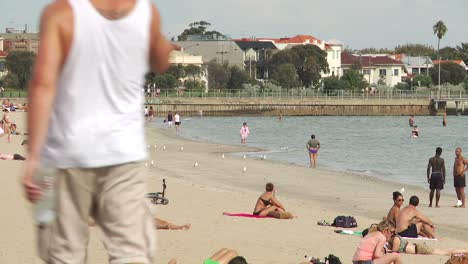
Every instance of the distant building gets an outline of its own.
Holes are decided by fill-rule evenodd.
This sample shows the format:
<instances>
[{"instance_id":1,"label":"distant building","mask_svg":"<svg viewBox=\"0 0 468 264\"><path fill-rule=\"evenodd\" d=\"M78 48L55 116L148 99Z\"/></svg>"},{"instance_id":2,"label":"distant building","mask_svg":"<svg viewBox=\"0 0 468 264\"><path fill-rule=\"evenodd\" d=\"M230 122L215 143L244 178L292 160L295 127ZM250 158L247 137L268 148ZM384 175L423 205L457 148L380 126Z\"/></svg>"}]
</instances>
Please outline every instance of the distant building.
<instances>
[{"instance_id":1,"label":"distant building","mask_svg":"<svg viewBox=\"0 0 468 264\"><path fill-rule=\"evenodd\" d=\"M401 82L402 82L402 78L406 76L405 67L404 63L383 54L377 54L355 55L343 52L341 55L341 60L342 74L351 69L355 65L360 65L363 78L370 84L377 84L381 83L392 87Z\"/></svg>"},{"instance_id":2,"label":"distant building","mask_svg":"<svg viewBox=\"0 0 468 264\"><path fill-rule=\"evenodd\" d=\"M33 52L37 54L39 45L39 33L0 33L0 38L3 38L3 50L8 52L15 51L29 51Z\"/></svg>"},{"instance_id":3,"label":"distant building","mask_svg":"<svg viewBox=\"0 0 468 264\"><path fill-rule=\"evenodd\" d=\"M260 46L264 43L272 43L278 50L282 50L291 48L298 45L307 45L309 44L314 45L327 52L327 61L329 65L329 73L321 73L322 77L335 76L340 77L341 69L341 53L343 49L343 43L337 40L324 41L309 35L297 35L290 38L289 37L279 38L249 38L237 39L235 43L244 42L252 42L261 43Z\"/></svg>"},{"instance_id":4,"label":"distant building","mask_svg":"<svg viewBox=\"0 0 468 264\"><path fill-rule=\"evenodd\" d=\"M213 61L221 64L228 63L231 65L236 65L241 68L244 68L244 53L240 48L234 41L230 40L201 40L197 41L182 41L172 42L172 44L176 45L182 48L184 53L201 56L205 65Z\"/></svg>"},{"instance_id":5,"label":"distant building","mask_svg":"<svg viewBox=\"0 0 468 264\"><path fill-rule=\"evenodd\" d=\"M396 54L396 55L389 56L393 58L404 63L408 74L415 75L428 74L429 69L433 67L434 65L433 61L428 57L426 56L408 56L404 54Z\"/></svg>"},{"instance_id":6,"label":"distant building","mask_svg":"<svg viewBox=\"0 0 468 264\"><path fill-rule=\"evenodd\" d=\"M255 77L257 79L267 79L266 59L265 52L268 50L277 50L277 47L270 41L253 41L249 39L240 39L235 41L240 48L243 52L243 58L246 70L251 77Z\"/></svg>"},{"instance_id":7,"label":"distant building","mask_svg":"<svg viewBox=\"0 0 468 264\"><path fill-rule=\"evenodd\" d=\"M181 64L185 66L190 65L195 65L200 67L203 65L203 61L202 56L193 55L186 53L179 47L175 47L176 49L171 52L169 58L169 63L172 64Z\"/></svg>"},{"instance_id":8,"label":"distant building","mask_svg":"<svg viewBox=\"0 0 468 264\"><path fill-rule=\"evenodd\" d=\"M468 67L467 66L464 62L463 60L435 60L433 61L434 65L442 64L451 63L457 64L461 66L467 71L468 71Z\"/></svg>"}]
</instances>

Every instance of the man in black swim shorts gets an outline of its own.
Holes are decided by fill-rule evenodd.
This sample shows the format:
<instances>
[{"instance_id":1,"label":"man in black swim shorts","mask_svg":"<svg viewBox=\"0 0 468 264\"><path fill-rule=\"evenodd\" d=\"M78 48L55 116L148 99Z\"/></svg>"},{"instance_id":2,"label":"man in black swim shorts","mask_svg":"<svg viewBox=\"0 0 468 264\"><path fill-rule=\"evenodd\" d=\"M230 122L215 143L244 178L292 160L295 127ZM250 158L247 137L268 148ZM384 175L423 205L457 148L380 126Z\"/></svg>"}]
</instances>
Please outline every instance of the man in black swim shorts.
<instances>
[{"instance_id":1,"label":"man in black swim shorts","mask_svg":"<svg viewBox=\"0 0 468 264\"><path fill-rule=\"evenodd\" d=\"M419 203L419 198L416 196L412 196L409 201L409 205L402 209L396 220L396 231L400 236L404 237L408 237L417 238L419 234L429 238L436 238L433 222L422 214L416 208Z\"/></svg>"},{"instance_id":2,"label":"man in black swim shorts","mask_svg":"<svg viewBox=\"0 0 468 264\"><path fill-rule=\"evenodd\" d=\"M429 159L429 162L427 168L427 180L430 186L430 197L429 195L430 200L429 207L432 207L432 204L434 195L434 191L436 191L436 202L435 207L439 208L440 192L444 187L446 176L445 164L444 160L440 157L442 153L442 148L437 147L435 156Z\"/></svg>"}]
</instances>

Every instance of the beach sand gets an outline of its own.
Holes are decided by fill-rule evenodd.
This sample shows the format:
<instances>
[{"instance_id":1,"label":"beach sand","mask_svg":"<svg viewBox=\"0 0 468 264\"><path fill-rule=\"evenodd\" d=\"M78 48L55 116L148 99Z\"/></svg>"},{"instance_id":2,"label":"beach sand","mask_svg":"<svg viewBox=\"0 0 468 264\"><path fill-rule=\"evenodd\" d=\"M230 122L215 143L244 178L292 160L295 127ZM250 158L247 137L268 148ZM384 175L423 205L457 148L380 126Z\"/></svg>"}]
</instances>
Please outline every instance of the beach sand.
<instances>
[{"instance_id":1,"label":"beach sand","mask_svg":"<svg viewBox=\"0 0 468 264\"><path fill-rule=\"evenodd\" d=\"M355 230L359 231L380 220L392 206L391 192L405 187L405 205L411 195L419 195L421 202L419 209L433 221L442 240L426 242L438 248L468 248L468 210L452 208L456 200L453 195L443 191L440 209L427 208L428 190L416 187L381 181L368 177L341 172L319 169L311 169L295 165L268 160L246 158L228 153L256 151L252 148L196 142L178 137L172 130L147 128L147 140L151 147L149 151L156 168L148 167L150 193L162 190L162 178L166 179L167 187L166 196L170 201L168 205L152 205L158 217L177 224L192 223L192 229L185 231L154 230L158 240L158 250L154 263L166 263L173 257L181 263L191 264L201 263L220 248L234 248L251 263L300 263L306 255L323 258L331 253L337 255L343 263L349 263L361 237L337 234L332 231L336 228L318 226L316 221L323 220L332 221L336 215L354 215L360 226ZM0 263L41 263L36 256L34 224L31 215L31 205L24 199L19 180L23 163L18 161L0 161L2 185L3 189L0 193L0 205L2 209L0 245ZM264 189L264 184L270 181L276 185L278 197L289 211L293 212L298 218L290 220L240 218L223 216L222 212L242 212L251 213L258 197ZM89 263L106 263L107 258L95 228L91 228L91 236L89 252ZM13 136L13 143L6 143L6 137L0 137L0 152L25 154L26 150L20 144L25 136ZM404 263L444 263L449 257L441 256L403 255ZM11 113L10 118L19 124L19 130L24 131L24 113ZM248 170L243 173L244 165ZM220 157L225 152L225 159ZM194 167L195 161L200 166Z\"/></svg>"}]
</instances>

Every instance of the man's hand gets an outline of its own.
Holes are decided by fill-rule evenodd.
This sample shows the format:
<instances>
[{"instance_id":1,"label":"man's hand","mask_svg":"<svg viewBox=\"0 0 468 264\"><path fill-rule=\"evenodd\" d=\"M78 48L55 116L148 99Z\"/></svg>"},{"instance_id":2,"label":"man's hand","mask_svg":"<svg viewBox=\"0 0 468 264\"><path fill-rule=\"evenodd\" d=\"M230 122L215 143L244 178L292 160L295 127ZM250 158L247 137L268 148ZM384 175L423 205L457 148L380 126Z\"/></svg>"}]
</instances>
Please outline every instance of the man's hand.
<instances>
[{"instance_id":1,"label":"man's hand","mask_svg":"<svg viewBox=\"0 0 468 264\"><path fill-rule=\"evenodd\" d=\"M36 173L39 166L39 162L36 160L32 159L28 159L25 163L25 167L21 181L25 192L26 197L30 202L34 203L41 199L42 195L41 187L34 183L33 179L33 175Z\"/></svg>"},{"instance_id":2,"label":"man's hand","mask_svg":"<svg viewBox=\"0 0 468 264\"><path fill-rule=\"evenodd\" d=\"M430 178L428 176L427 181L429 184L430 182Z\"/></svg>"}]
</instances>

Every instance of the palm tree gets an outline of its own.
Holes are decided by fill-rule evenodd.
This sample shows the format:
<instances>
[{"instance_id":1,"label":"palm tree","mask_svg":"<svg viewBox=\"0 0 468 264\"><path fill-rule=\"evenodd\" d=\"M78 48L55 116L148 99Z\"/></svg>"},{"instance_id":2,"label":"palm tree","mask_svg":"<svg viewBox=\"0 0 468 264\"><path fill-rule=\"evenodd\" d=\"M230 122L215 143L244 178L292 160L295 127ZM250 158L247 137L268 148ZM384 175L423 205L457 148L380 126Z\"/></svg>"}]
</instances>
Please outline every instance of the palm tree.
<instances>
[{"instance_id":1,"label":"palm tree","mask_svg":"<svg viewBox=\"0 0 468 264\"><path fill-rule=\"evenodd\" d=\"M437 59L439 59L440 41L445 35L448 30L446 26L442 20L441 20L437 22L433 27L434 34L437 35L438 40L437 55Z\"/></svg>"},{"instance_id":2,"label":"palm tree","mask_svg":"<svg viewBox=\"0 0 468 264\"><path fill-rule=\"evenodd\" d=\"M442 20L439 20L433 27L434 34L436 35L438 39L437 54L437 60L439 60L439 67L438 72L439 70L438 83L438 88L440 94L440 78L441 58L439 57L440 45L440 41L444 36L448 30L446 26Z\"/></svg>"}]
</instances>

